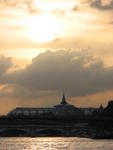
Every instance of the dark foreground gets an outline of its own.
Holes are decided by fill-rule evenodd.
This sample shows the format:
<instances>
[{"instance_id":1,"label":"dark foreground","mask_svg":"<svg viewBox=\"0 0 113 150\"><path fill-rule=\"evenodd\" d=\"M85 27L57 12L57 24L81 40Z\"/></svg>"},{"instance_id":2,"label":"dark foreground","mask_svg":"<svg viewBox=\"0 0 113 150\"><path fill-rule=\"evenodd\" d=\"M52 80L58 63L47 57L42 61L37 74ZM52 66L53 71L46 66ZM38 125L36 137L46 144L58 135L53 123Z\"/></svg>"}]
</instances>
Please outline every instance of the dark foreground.
<instances>
[{"instance_id":1,"label":"dark foreground","mask_svg":"<svg viewBox=\"0 0 113 150\"><path fill-rule=\"evenodd\" d=\"M73 120L65 118L59 119L45 119L45 120L37 118L33 119L34 118L0 118L0 137L80 137L84 138L101 139L113 139L113 120L105 119L102 120L98 119L79 119Z\"/></svg>"}]
</instances>

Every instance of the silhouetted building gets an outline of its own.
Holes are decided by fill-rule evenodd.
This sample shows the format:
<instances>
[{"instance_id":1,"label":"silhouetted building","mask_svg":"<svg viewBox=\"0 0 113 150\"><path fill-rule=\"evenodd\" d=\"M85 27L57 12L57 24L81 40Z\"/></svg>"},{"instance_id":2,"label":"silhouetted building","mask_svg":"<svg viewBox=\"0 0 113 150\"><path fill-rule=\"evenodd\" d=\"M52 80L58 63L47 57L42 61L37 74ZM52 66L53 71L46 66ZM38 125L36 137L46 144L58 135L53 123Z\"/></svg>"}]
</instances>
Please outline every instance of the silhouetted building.
<instances>
[{"instance_id":1,"label":"silhouetted building","mask_svg":"<svg viewBox=\"0 0 113 150\"><path fill-rule=\"evenodd\" d=\"M110 100L108 103L107 107L105 109L108 111L113 112L113 100Z\"/></svg>"},{"instance_id":2,"label":"silhouetted building","mask_svg":"<svg viewBox=\"0 0 113 150\"><path fill-rule=\"evenodd\" d=\"M83 114L80 109L76 107L73 105L69 104L66 100L65 96L63 93L62 102L61 100L60 104L53 106L55 107L47 108L26 108L20 107L16 108L10 112L8 113L8 117L52 117L50 116L54 117L52 116L57 117L68 117L66 116L74 117L78 117L82 115Z\"/></svg>"},{"instance_id":3,"label":"silhouetted building","mask_svg":"<svg viewBox=\"0 0 113 150\"><path fill-rule=\"evenodd\" d=\"M51 112L52 114L52 112L51 108L30 108L18 107L16 108L10 112L8 114L9 117L37 117L50 114Z\"/></svg>"},{"instance_id":4,"label":"silhouetted building","mask_svg":"<svg viewBox=\"0 0 113 150\"><path fill-rule=\"evenodd\" d=\"M69 104L66 100L64 93L62 99L62 100L60 104L56 105L55 105L53 109L54 109L54 112L55 116L68 117L66 116L75 117L80 117L82 114L81 110L73 105Z\"/></svg>"},{"instance_id":5,"label":"silhouetted building","mask_svg":"<svg viewBox=\"0 0 113 150\"><path fill-rule=\"evenodd\" d=\"M87 116L92 116L94 112L100 110L98 108L94 108L90 107L88 108L80 108L84 115Z\"/></svg>"},{"instance_id":6,"label":"silhouetted building","mask_svg":"<svg viewBox=\"0 0 113 150\"><path fill-rule=\"evenodd\" d=\"M73 105L69 104L66 100L65 96L63 93L62 99L60 103L60 104L54 106L49 108L30 108L18 107L9 112L7 116L9 117L13 117L22 118L22 117L27 118L25 117L32 118L63 118L70 118L74 119L82 117L87 118L91 117L102 118L109 118L113 117L113 100L109 101L107 106L105 109L101 104L99 108L91 108L93 107L85 108L80 108L76 107Z\"/></svg>"},{"instance_id":7,"label":"silhouetted building","mask_svg":"<svg viewBox=\"0 0 113 150\"><path fill-rule=\"evenodd\" d=\"M113 100L110 100L108 103L108 104L104 111L104 115L108 117L113 117Z\"/></svg>"},{"instance_id":8,"label":"silhouetted building","mask_svg":"<svg viewBox=\"0 0 113 150\"><path fill-rule=\"evenodd\" d=\"M101 104L99 109L102 111L104 110L103 105Z\"/></svg>"}]
</instances>

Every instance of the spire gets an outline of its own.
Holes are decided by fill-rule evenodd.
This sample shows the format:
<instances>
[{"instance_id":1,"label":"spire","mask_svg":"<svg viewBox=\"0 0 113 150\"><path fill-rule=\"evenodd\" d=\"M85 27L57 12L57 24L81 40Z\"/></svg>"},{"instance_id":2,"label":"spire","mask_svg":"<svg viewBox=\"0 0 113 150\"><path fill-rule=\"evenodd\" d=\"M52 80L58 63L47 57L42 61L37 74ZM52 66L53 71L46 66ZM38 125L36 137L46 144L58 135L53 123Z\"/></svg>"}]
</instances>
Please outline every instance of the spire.
<instances>
[{"instance_id":1,"label":"spire","mask_svg":"<svg viewBox=\"0 0 113 150\"><path fill-rule=\"evenodd\" d=\"M102 103L100 106L100 110L103 110L104 109Z\"/></svg>"},{"instance_id":2,"label":"spire","mask_svg":"<svg viewBox=\"0 0 113 150\"><path fill-rule=\"evenodd\" d=\"M63 92L62 100L60 104L65 105L67 104L66 99L64 94Z\"/></svg>"}]
</instances>

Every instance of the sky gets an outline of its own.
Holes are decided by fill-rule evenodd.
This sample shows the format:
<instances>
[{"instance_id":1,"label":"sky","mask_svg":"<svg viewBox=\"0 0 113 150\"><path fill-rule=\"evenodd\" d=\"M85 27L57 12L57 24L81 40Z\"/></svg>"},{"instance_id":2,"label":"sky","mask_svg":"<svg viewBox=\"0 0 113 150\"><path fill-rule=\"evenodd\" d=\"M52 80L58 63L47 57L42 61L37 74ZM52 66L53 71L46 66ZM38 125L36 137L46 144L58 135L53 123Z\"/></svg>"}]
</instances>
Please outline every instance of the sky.
<instances>
[{"instance_id":1,"label":"sky","mask_svg":"<svg viewBox=\"0 0 113 150\"><path fill-rule=\"evenodd\" d=\"M113 99L113 26L113 0L41 0L0 0L0 114L7 114L12 109L16 107L50 107L56 104L60 103L63 91L64 91L68 102L78 107L99 107L100 103L105 107L108 101L109 100Z\"/></svg>"}]
</instances>

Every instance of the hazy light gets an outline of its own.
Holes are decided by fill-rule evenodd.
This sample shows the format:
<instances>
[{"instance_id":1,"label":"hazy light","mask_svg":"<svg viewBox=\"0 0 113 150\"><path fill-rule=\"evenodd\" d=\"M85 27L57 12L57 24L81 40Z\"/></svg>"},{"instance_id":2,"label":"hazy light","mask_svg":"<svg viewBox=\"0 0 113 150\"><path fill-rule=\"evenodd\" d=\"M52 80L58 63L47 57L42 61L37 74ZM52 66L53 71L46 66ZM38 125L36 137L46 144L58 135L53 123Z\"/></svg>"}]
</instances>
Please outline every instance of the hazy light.
<instances>
[{"instance_id":1,"label":"hazy light","mask_svg":"<svg viewBox=\"0 0 113 150\"><path fill-rule=\"evenodd\" d=\"M29 20L28 34L28 38L35 42L40 43L44 43L49 42L55 39L58 33L59 33L60 27L59 23L55 19L52 15L48 14L43 14L39 16L32 16Z\"/></svg>"}]
</instances>

